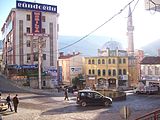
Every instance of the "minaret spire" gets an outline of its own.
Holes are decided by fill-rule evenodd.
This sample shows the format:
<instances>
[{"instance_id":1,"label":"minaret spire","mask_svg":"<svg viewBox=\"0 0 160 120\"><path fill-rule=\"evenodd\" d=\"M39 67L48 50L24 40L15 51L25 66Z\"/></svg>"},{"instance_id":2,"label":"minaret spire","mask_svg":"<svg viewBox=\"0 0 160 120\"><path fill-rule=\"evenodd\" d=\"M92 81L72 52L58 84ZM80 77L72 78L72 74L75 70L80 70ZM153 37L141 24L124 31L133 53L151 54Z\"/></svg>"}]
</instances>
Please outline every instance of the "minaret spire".
<instances>
[{"instance_id":1,"label":"minaret spire","mask_svg":"<svg viewBox=\"0 0 160 120\"><path fill-rule=\"evenodd\" d=\"M130 6L129 7L128 18L127 25L127 29L128 43L128 55L130 56L134 56L134 46L133 35L134 27L132 21L132 14Z\"/></svg>"}]
</instances>

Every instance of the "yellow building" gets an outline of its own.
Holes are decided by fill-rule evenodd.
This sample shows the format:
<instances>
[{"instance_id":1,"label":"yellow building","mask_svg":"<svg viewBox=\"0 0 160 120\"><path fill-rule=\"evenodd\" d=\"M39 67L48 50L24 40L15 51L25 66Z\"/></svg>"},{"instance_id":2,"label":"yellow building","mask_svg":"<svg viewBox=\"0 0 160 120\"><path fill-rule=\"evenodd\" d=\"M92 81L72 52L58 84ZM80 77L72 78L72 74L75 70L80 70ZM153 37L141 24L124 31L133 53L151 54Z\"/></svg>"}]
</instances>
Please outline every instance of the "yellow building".
<instances>
[{"instance_id":1,"label":"yellow building","mask_svg":"<svg viewBox=\"0 0 160 120\"><path fill-rule=\"evenodd\" d=\"M108 89L116 89L120 87L125 88L127 88L129 84L128 75L128 58L127 51L123 50L117 50L119 49L113 50L112 50L108 48L105 50L98 50L98 56L96 57L85 57L85 66L86 82L86 86L94 87L96 85L97 88L101 88L102 87Z\"/></svg>"}]
</instances>

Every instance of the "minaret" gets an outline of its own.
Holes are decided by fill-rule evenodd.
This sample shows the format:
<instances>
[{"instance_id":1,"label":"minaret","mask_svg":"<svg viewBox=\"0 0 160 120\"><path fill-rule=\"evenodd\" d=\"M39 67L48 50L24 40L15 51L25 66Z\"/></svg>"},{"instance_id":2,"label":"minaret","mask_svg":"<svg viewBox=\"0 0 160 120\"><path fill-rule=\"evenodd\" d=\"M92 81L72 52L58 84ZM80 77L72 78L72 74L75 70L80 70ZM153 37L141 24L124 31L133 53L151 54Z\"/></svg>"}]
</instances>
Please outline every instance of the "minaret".
<instances>
[{"instance_id":1,"label":"minaret","mask_svg":"<svg viewBox=\"0 0 160 120\"><path fill-rule=\"evenodd\" d=\"M130 6L129 7L128 18L127 25L127 29L128 43L128 55L130 56L134 56L134 45L133 36L134 26L132 24L132 14Z\"/></svg>"}]
</instances>

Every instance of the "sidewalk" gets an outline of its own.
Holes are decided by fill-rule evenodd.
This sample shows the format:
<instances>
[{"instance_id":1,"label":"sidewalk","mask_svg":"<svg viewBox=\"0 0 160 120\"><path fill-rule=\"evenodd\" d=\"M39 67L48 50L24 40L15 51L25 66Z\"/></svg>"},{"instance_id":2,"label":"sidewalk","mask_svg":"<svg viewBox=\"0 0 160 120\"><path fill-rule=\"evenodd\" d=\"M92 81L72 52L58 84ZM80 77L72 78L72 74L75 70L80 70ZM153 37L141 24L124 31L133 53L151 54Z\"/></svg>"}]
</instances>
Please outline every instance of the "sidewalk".
<instances>
[{"instance_id":1,"label":"sidewalk","mask_svg":"<svg viewBox=\"0 0 160 120\"><path fill-rule=\"evenodd\" d=\"M59 91L55 88L49 89L35 89L28 87L21 87L21 89L22 89L29 92L37 94L43 94L52 95L56 97L64 97L64 91L57 92ZM76 96L72 93L68 93L68 96L70 97L74 97Z\"/></svg>"}]
</instances>

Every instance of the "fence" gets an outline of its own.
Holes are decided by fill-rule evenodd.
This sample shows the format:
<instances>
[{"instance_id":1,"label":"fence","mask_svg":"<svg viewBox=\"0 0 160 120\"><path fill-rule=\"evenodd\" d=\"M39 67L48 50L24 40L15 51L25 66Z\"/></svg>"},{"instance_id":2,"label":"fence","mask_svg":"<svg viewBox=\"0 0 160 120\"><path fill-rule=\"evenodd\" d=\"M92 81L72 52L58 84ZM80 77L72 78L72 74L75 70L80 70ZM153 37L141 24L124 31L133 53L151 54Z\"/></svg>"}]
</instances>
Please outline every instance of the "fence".
<instances>
[{"instance_id":1,"label":"fence","mask_svg":"<svg viewBox=\"0 0 160 120\"><path fill-rule=\"evenodd\" d=\"M160 120L160 109L155 111L154 111L145 115L138 118L135 120Z\"/></svg>"}]
</instances>

